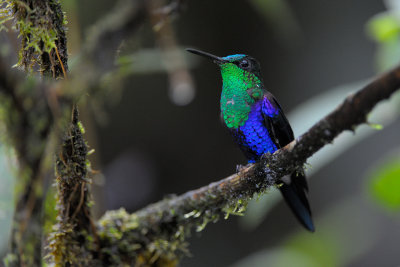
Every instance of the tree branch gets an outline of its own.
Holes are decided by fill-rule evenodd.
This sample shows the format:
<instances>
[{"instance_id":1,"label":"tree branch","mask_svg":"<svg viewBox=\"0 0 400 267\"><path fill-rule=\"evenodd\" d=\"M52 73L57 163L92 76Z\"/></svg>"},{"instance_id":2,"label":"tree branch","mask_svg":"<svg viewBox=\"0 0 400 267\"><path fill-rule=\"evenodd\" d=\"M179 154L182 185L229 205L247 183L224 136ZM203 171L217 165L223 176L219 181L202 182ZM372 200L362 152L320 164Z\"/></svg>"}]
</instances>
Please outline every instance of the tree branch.
<instances>
[{"instance_id":1,"label":"tree branch","mask_svg":"<svg viewBox=\"0 0 400 267\"><path fill-rule=\"evenodd\" d=\"M53 230L49 238L48 255L52 263L59 267L68 264L78 266L86 266L93 262L92 249L96 247L97 237L92 221L90 209L90 198L91 198L89 185L91 181L88 177L89 168L88 167L89 162L87 158L88 151L88 147L83 137L83 128L78 118L78 111L75 105L72 111L72 117L71 122L63 138L60 150L56 157L56 180L58 197L57 206L57 223L53 226Z\"/></svg>"},{"instance_id":2,"label":"tree branch","mask_svg":"<svg viewBox=\"0 0 400 267\"><path fill-rule=\"evenodd\" d=\"M346 130L354 131L357 126L367 122L367 115L377 103L390 97L394 92L400 88L400 66L399 66L379 77L354 94L349 96L332 112L322 119L296 140L289 144L283 149L274 153L272 159L273 163L270 167L276 170L282 167L288 167L293 168L296 166L300 166L317 151L327 144L332 142L340 133ZM284 175L290 172L276 172Z\"/></svg>"},{"instance_id":3,"label":"tree branch","mask_svg":"<svg viewBox=\"0 0 400 267\"><path fill-rule=\"evenodd\" d=\"M46 76L56 78L65 76L68 70L67 61L66 31L64 25L64 16L59 1L49 0L44 1L40 0L23 0L21 1L12 1L11 5L13 14L18 29L22 47L18 64L24 67L26 71L33 69L36 63L39 71Z\"/></svg>"},{"instance_id":4,"label":"tree branch","mask_svg":"<svg viewBox=\"0 0 400 267\"><path fill-rule=\"evenodd\" d=\"M285 175L301 169L308 158L324 146L331 142L342 132L346 130L354 131L355 127L366 122L366 116L379 101L389 98L394 92L400 88L400 66L381 76L353 95L348 96L341 105L317 123L299 138L273 154L265 154L260 161L242 168L239 172L219 181L181 195L168 198L144 208L130 215L123 210L108 212L99 222L99 235L101 236L102 248L111 263L117 264L115 255L116 251L123 258L135 261L140 259L146 263L171 261L184 254L186 248L184 240L186 235L194 228L201 231L209 221L216 221L221 215L240 214L244 211L247 202L256 194L261 194L268 188L278 183L280 178ZM107 251L113 251L112 255Z\"/></svg>"},{"instance_id":5,"label":"tree branch","mask_svg":"<svg viewBox=\"0 0 400 267\"><path fill-rule=\"evenodd\" d=\"M49 86L51 78L55 79L65 77L68 70L66 38L64 14L58 0L23 0L21 1L4 1L2 7L6 9L8 16L13 17L21 42L18 65L23 67L27 72L38 71L46 78L41 81L33 75L27 79L15 71L10 71L0 57L0 95L3 108L6 114L4 120L9 138L16 151L19 165L18 186L16 190L16 204L13 221L10 252L7 256L9 266L38 266L42 264L43 207L44 201L52 170L49 162L52 155L46 152L54 150L55 142L53 136L62 124L62 116L70 103L69 99L58 99L53 87Z\"/></svg>"},{"instance_id":6,"label":"tree branch","mask_svg":"<svg viewBox=\"0 0 400 267\"><path fill-rule=\"evenodd\" d=\"M18 181L20 186L16 192L16 201L11 238L10 264L14 266L37 265L41 263L41 250L42 218L42 207L46 185L46 171L42 168L48 158L45 152L47 148L51 143L48 139L53 121L46 93L49 88L45 83L40 83L33 77L27 80L21 75L15 71L10 71L0 57L0 97L1 107L3 112L2 121L6 125L8 139L15 149L18 160ZM27 98L30 102L27 105Z\"/></svg>"}]
</instances>

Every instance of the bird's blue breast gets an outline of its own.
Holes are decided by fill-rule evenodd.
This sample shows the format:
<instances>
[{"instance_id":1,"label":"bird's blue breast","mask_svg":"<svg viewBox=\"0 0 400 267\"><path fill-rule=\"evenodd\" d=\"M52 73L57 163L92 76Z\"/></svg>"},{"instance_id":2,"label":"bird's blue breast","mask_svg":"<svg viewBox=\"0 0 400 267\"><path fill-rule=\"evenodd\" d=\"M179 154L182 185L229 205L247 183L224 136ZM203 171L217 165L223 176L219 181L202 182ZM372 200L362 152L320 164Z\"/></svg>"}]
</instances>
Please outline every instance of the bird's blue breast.
<instances>
[{"instance_id":1,"label":"bird's blue breast","mask_svg":"<svg viewBox=\"0 0 400 267\"><path fill-rule=\"evenodd\" d=\"M254 162L258 159L264 154L268 152L272 153L277 150L277 147L271 138L268 129L265 124L264 120L264 116L273 116L277 111L270 104L266 98L257 102L253 105L250 112L247 120L243 126L241 126L237 129L232 129L231 131L236 141L250 162Z\"/></svg>"}]
</instances>

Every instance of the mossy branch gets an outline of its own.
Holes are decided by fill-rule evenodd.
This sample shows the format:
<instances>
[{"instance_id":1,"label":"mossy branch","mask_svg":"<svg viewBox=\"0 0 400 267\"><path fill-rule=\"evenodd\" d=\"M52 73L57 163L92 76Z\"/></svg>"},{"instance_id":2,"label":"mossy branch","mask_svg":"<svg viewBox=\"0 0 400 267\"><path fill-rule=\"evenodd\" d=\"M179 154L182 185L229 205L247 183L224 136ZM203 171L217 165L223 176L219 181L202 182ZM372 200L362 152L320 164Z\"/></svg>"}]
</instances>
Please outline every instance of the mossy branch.
<instances>
[{"instance_id":1,"label":"mossy branch","mask_svg":"<svg viewBox=\"0 0 400 267\"><path fill-rule=\"evenodd\" d=\"M13 227L11 235L11 250L7 257L7 263L12 266L39 266L42 262L42 240L43 218L42 214L44 195L50 182L51 172L51 157L47 150L54 151L53 129L61 125L59 115L63 115L65 101L59 100L48 79L40 81L33 75L27 78L15 72L11 72L4 62L0 62L1 68L1 99L4 117L2 121L6 124L7 135L14 147L18 156L19 168L18 186ZM11 16L14 23L14 28L18 31L21 42L21 46L18 65L23 67L26 71L31 73L40 72L44 77L57 79L61 77L65 77L68 70L64 15L58 0L6 0L0 5L2 13Z\"/></svg>"},{"instance_id":2,"label":"mossy branch","mask_svg":"<svg viewBox=\"0 0 400 267\"><path fill-rule=\"evenodd\" d=\"M46 155L52 155L58 138L49 138L49 136L58 136L66 124L66 115L74 102L81 93L69 92L60 96L48 79L41 80L31 76L24 85L25 78L14 71L10 71L8 65L0 63L0 89L3 107L8 108L4 119L8 134L17 152L20 165L21 189L16 205L11 250L5 261L11 266L39 266L42 262L42 235L43 221L42 216L43 198L48 182L44 178L51 170L49 162L43 167L46 147L52 146ZM61 264L67 261L71 264L93 262L89 256L97 251L95 227L90 217L90 195L87 178L88 164L86 157L86 145L82 136L77 110L75 109L71 125L62 142L62 148L57 158L57 173L59 208L58 223L50 241L49 251L54 263ZM0 5L2 14L12 15L12 19L21 39L21 45L19 63L26 71L32 73L38 71L47 78L65 78L68 72L65 27L65 19L58 0L8 0ZM93 50L85 48L86 62L95 62L92 69L96 70L95 81L102 74L107 64L113 64L115 51L124 37L136 29L144 20L144 1L124 1L115 12L110 13L109 19L102 21L102 31L94 34L94 45ZM65 87L72 88L71 83L64 83ZM104 54L110 55L104 62ZM92 77L89 72L86 77Z\"/></svg>"},{"instance_id":3,"label":"mossy branch","mask_svg":"<svg viewBox=\"0 0 400 267\"><path fill-rule=\"evenodd\" d=\"M13 228L11 236L11 242L10 265L16 266L25 265L36 265L41 262L42 207L43 203L43 193L46 188L46 179L47 173L41 167L46 164L47 156L45 152L47 147L51 142L48 138L53 123L53 119L47 97L48 87L46 83L38 83L34 76L26 80L22 75L9 71L9 67L0 60L0 99L2 111L1 121L5 124L7 131L6 137L15 149L18 159L18 182L16 203Z\"/></svg>"},{"instance_id":4,"label":"mossy branch","mask_svg":"<svg viewBox=\"0 0 400 267\"><path fill-rule=\"evenodd\" d=\"M83 128L78 118L78 111L76 107L73 108L71 123L62 141L61 149L57 155L56 164L56 178L58 198L57 209L58 214L56 223L49 239L49 255L52 259L51 262L58 266L62 266L68 264L78 266L86 266L90 263L93 263L93 256L91 252L95 250L97 239L95 228L90 215L90 194L89 185L91 182L88 176L88 168L89 162L87 158L88 148L83 136Z\"/></svg>"},{"instance_id":5,"label":"mossy branch","mask_svg":"<svg viewBox=\"0 0 400 267\"><path fill-rule=\"evenodd\" d=\"M128 214L123 210L107 212L99 222L99 235L101 239L103 252L107 255L110 262L117 265L122 263L117 260L126 259L124 263L141 261L150 265L159 261L172 260L185 252L185 236L193 229L202 230L209 221L213 222L222 216L227 216L231 214L241 214L244 210L247 202L256 194L262 193L268 188L278 183L280 178L297 170L301 170L306 160L324 146L331 143L342 132L346 130L353 131L360 124L366 122L366 116L379 101L389 98L394 92L400 88L400 67L398 67L378 78L356 93L346 98L342 104L298 138L273 154L265 154L260 161L242 168L239 172L219 181L181 195L168 198L144 208L132 214Z\"/></svg>"},{"instance_id":6,"label":"mossy branch","mask_svg":"<svg viewBox=\"0 0 400 267\"><path fill-rule=\"evenodd\" d=\"M27 71L37 70L46 76L56 78L61 77L65 77L68 70L67 59L68 59L66 41L65 18L58 0L6 0L7 5L3 7L13 14L15 25L21 39L21 46L18 65L23 67Z\"/></svg>"}]
</instances>

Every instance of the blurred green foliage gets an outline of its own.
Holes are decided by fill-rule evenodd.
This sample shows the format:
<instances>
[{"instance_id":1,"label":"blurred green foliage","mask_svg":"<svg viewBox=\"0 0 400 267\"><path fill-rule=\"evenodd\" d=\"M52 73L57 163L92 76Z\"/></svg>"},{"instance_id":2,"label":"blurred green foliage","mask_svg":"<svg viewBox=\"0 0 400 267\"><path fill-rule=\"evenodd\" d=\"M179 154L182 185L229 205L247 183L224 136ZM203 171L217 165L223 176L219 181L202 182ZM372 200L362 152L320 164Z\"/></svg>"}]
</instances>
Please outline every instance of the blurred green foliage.
<instances>
[{"instance_id":1,"label":"blurred green foliage","mask_svg":"<svg viewBox=\"0 0 400 267\"><path fill-rule=\"evenodd\" d=\"M391 157L371 172L371 179L369 185L370 192L376 201L382 205L387 209L393 211L400 211L400 155L396 155Z\"/></svg>"},{"instance_id":2,"label":"blurred green foliage","mask_svg":"<svg viewBox=\"0 0 400 267\"><path fill-rule=\"evenodd\" d=\"M367 24L369 34L372 38L378 42L388 42L398 37L400 33L400 23L399 19L395 16L391 14L384 13L373 17Z\"/></svg>"},{"instance_id":3,"label":"blurred green foliage","mask_svg":"<svg viewBox=\"0 0 400 267\"><path fill-rule=\"evenodd\" d=\"M57 200L56 188L53 186L47 191L46 196L46 198L44 206L44 226L43 231L44 229L44 235L47 236L54 230L53 227L56 224L57 212L56 208Z\"/></svg>"},{"instance_id":4,"label":"blurred green foliage","mask_svg":"<svg viewBox=\"0 0 400 267\"><path fill-rule=\"evenodd\" d=\"M378 14L370 19L367 24L367 33L372 39L378 43L378 47L376 56L377 66L378 71L382 72L387 70L397 65L400 60L400 18L396 12L390 10L383 13Z\"/></svg>"},{"instance_id":5,"label":"blurred green foliage","mask_svg":"<svg viewBox=\"0 0 400 267\"><path fill-rule=\"evenodd\" d=\"M13 209L14 205L13 191L14 185L14 179L12 167L14 165L10 150L6 147L0 142L0 206L0 253L6 249L7 243L9 237L12 220Z\"/></svg>"},{"instance_id":6,"label":"blurred green foliage","mask_svg":"<svg viewBox=\"0 0 400 267\"><path fill-rule=\"evenodd\" d=\"M293 250L298 252L298 254L308 259L309 264L303 266L327 266L325 267L334 266L338 266L338 257L339 251L338 244L334 243L335 238L330 237L321 235L315 236L303 231L297 233L288 240L286 247ZM286 265L282 264L279 266L298 266L296 263L298 257L293 257L290 265Z\"/></svg>"}]
</instances>

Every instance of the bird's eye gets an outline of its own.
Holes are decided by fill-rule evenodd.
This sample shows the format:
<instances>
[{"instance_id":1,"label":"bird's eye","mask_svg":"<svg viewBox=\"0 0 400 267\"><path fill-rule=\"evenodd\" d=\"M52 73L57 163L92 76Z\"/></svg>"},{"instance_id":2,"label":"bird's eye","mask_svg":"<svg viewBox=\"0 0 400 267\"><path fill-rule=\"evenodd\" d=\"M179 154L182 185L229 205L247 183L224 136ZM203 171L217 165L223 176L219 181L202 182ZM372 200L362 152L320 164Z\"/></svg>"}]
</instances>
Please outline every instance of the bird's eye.
<instances>
[{"instance_id":1,"label":"bird's eye","mask_svg":"<svg viewBox=\"0 0 400 267\"><path fill-rule=\"evenodd\" d=\"M241 68L245 68L245 69L249 67L249 61L245 59L243 60L239 63L239 65Z\"/></svg>"}]
</instances>

